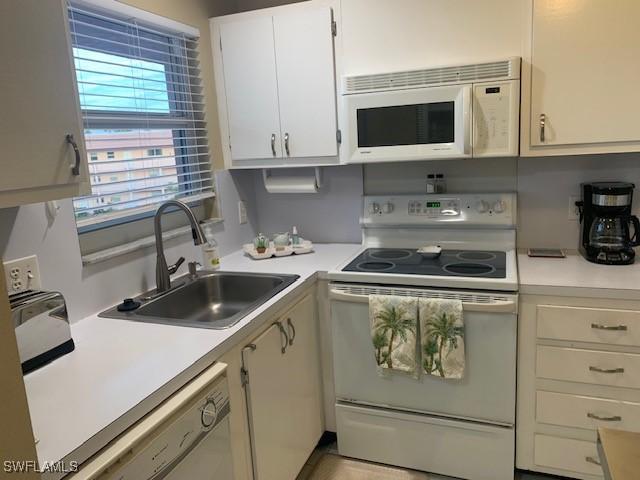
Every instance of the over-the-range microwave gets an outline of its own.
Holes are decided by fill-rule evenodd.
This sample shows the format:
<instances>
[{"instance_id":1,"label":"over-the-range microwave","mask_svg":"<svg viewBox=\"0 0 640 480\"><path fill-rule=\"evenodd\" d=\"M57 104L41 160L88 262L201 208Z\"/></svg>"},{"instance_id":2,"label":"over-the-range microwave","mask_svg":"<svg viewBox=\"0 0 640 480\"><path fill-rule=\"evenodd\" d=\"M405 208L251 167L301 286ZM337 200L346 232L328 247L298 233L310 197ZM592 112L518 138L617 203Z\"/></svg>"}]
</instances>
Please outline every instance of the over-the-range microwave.
<instances>
[{"instance_id":1,"label":"over-the-range microwave","mask_svg":"<svg viewBox=\"0 0 640 480\"><path fill-rule=\"evenodd\" d=\"M507 60L487 63L370 75L344 76L342 86L342 104L343 136L342 161L346 163L361 163L450 158L518 156L519 146L520 57Z\"/></svg>"}]
</instances>

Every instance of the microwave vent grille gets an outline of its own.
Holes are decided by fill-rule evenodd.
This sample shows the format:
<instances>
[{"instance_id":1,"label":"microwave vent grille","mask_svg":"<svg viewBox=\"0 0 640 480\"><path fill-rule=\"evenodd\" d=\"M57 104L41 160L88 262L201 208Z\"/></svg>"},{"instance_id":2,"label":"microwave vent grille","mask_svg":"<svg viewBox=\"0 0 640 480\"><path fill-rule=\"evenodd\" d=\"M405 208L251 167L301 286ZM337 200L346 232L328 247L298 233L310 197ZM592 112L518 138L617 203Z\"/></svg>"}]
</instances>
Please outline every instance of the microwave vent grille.
<instances>
[{"instance_id":1,"label":"microwave vent grille","mask_svg":"<svg viewBox=\"0 0 640 480\"><path fill-rule=\"evenodd\" d=\"M344 77L344 93L346 94L376 91L426 87L451 84L470 83L479 81L519 79L520 67L519 57L510 60L468 65L396 72L381 74L350 76Z\"/></svg>"}]
</instances>

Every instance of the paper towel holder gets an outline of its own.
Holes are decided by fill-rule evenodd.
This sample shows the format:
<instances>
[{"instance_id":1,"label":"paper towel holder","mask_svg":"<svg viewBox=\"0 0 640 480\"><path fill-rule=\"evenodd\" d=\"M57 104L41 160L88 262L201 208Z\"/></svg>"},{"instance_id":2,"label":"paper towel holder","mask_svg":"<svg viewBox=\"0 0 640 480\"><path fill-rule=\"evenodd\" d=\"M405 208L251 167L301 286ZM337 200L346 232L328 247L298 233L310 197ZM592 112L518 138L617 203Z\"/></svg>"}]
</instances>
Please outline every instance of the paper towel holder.
<instances>
[{"instance_id":1,"label":"paper towel holder","mask_svg":"<svg viewBox=\"0 0 640 480\"><path fill-rule=\"evenodd\" d=\"M322 179L322 172L320 167L314 167L315 180L316 188L318 189L322 188L323 184ZM263 181L266 188L268 179L271 175L271 169L263 169L262 171L263 177Z\"/></svg>"}]
</instances>

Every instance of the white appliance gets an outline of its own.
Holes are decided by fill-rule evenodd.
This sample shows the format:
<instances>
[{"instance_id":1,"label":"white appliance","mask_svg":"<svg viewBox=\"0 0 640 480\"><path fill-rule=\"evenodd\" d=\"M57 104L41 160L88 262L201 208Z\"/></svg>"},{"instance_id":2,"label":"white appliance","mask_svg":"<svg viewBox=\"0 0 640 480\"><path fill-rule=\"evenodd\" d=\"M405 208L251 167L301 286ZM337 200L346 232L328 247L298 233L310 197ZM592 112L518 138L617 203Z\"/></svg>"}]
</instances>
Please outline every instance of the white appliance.
<instances>
[{"instance_id":1,"label":"white appliance","mask_svg":"<svg viewBox=\"0 0 640 480\"><path fill-rule=\"evenodd\" d=\"M502 61L459 66L342 77L342 112L344 128L343 137L346 144L342 151L344 163L362 163L449 158L518 156L520 85L520 57Z\"/></svg>"},{"instance_id":2,"label":"white appliance","mask_svg":"<svg viewBox=\"0 0 640 480\"><path fill-rule=\"evenodd\" d=\"M70 476L70 480L112 479L117 480L233 480L229 422L229 397L225 363L216 363L197 377L123 434L97 455L81 466L79 472Z\"/></svg>"},{"instance_id":3,"label":"white appliance","mask_svg":"<svg viewBox=\"0 0 640 480\"><path fill-rule=\"evenodd\" d=\"M518 277L515 251L516 195L496 194L370 196L364 198L363 227L363 247L357 255L329 273L338 448L342 455L460 478L476 480L513 480L514 472ZM423 374L418 379L399 373L381 376L378 372L370 331L367 297L373 294L455 299L462 300L465 326L465 372L462 380L446 380ZM427 249L424 257L417 249L426 245L439 245L443 250Z\"/></svg>"}]
</instances>

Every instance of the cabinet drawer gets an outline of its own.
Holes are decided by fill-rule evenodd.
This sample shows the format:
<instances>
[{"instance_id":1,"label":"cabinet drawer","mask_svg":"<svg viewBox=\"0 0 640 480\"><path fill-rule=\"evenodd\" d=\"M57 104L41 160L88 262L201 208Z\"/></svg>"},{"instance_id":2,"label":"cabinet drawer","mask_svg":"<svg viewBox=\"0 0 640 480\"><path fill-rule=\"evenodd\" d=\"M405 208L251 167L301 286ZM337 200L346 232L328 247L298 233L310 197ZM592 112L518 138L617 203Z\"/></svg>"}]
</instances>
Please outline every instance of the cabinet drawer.
<instances>
[{"instance_id":1,"label":"cabinet drawer","mask_svg":"<svg viewBox=\"0 0 640 480\"><path fill-rule=\"evenodd\" d=\"M579 349L543 346L537 346L536 373L537 377L542 378L592 384L631 388L640 388L640 355L636 354L617 353Z\"/></svg>"},{"instance_id":2,"label":"cabinet drawer","mask_svg":"<svg viewBox=\"0 0 640 480\"><path fill-rule=\"evenodd\" d=\"M591 397L542 391L538 391L536 397L536 420L541 423L584 429L595 430L599 427L607 427L632 431L640 431L640 403L622 401Z\"/></svg>"},{"instance_id":3,"label":"cabinet drawer","mask_svg":"<svg viewBox=\"0 0 640 480\"><path fill-rule=\"evenodd\" d=\"M598 456L596 443L543 435L535 435L534 450L534 461L536 465L585 474L602 476L603 472L601 467L595 463L600 461Z\"/></svg>"},{"instance_id":4,"label":"cabinet drawer","mask_svg":"<svg viewBox=\"0 0 640 480\"><path fill-rule=\"evenodd\" d=\"M597 343L619 345L630 345L635 346L640 345L640 311L603 309L576 307L541 305L537 307L537 337L540 338Z\"/></svg>"}]
</instances>

